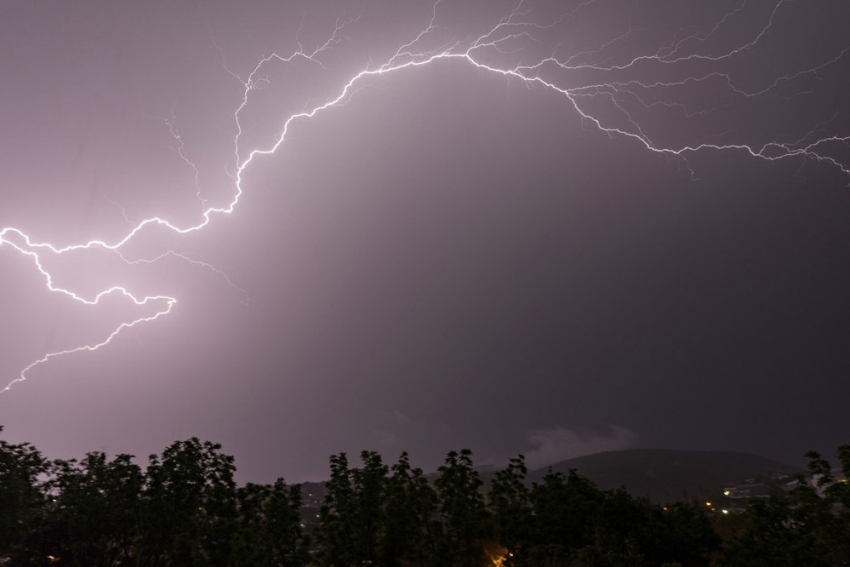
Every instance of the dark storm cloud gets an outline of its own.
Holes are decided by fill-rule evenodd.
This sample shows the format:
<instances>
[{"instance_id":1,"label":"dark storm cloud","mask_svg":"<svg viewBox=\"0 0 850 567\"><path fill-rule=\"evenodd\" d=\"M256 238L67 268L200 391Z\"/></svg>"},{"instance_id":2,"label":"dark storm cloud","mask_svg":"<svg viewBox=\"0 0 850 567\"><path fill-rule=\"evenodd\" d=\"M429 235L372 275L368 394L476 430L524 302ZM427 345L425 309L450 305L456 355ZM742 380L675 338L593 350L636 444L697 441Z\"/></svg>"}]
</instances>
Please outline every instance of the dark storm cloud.
<instances>
[{"instance_id":1,"label":"dark storm cloud","mask_svg":"<svg viewBox=\"0 0 850 567\"><path fill-rule=\"evenodd\" d=\"M500 462L522 450L541 463L596 450L641 446L742 450L788 459L847 441L848 357L850 266L846 261L850 230L846 139L849 123L844 91L850 56L845 54L850 11L844 2L624 2L596 0L561 20L565 3L525 3L517 21L549 23L479 55L483 64L526 65L550 56L585 68L568 72L551 63L529 72L573 93L578 109L661 147L782 142L797 150L815 142L818 158L756 159L743 150L706 149L679 157L652 152L633 137L603 134L559 93L449 60L365 81L345 104L293 124L278 153L256 159L243 174L244 193L234 214L217 216L204 230L181 236L152 227L122 249L126 260L150 259L172 250L196 261L192 264L172 254L154 263L128 265L104 250L43 258L59 284L89 295L113 284L180 299L169 316L126 332L105 349L53 359L0 399L0 422L11 439L32 441L53 457L76 456L89 449L146 454L191 434L220 441L237 457L242 480L321 478L330 452L376 448L391 456L406 448L418 464L433 468L448 449L470 446L483 461ZM240 118L243 151L270 145L286 117L334 97L357 70L377 67L429 25L433 7L422 3L166 3L144 6L91 1L69 5L11 2L0 20L0 185L3 197L0 223L62 246L96 237L114 242L137 222L157 214L185 227L199 221L202 202L227 203L233 193L235 118L247 76L264 54L315 50L331 37L336 21L351 21L319 65L302 58L267 65ZM117 297L93 308L44 291L44 277L8 243L0 246L0 372L9 379L46 352L100 341L122 322L153 314L159 305L136 308ZM420 49L470 42L512 12L514 3L441 2L435 29ZM642 60L617 72L600 70L626 64L639 54L672 54L686 58L674 65Z\"/></svg>"}]
</instances>

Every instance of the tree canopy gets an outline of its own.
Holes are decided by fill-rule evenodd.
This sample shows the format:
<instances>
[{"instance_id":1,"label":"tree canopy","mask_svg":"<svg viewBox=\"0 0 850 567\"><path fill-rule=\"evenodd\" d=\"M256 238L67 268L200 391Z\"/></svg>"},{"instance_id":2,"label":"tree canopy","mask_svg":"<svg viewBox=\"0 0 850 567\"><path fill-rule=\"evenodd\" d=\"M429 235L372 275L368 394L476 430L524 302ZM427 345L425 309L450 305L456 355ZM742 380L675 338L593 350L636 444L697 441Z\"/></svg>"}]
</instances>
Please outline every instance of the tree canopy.
<instances>
[{"instance_id":1,"label":"tree canopy","mask_svg":"<svg viewBox=\"0 0 850 567\"><path fill-rule=\"evenodd\" d=\"M683 501L660 506L621 490L602 490L577 471L550 472L537 483L528 483L524 457L518 456L493 475L486 490L469 450L451 451L434 476L412 466L406 452L389 465L378 452L363 451L354 467L345 453L330 457L330 475L317 521L304 516L310 508L302 505L301 486L287 484L282 478L269 485L235 483L235 461L217 444L193 438L173 443L141 468L131 455L91 452L79 460L48 460L33 445L0 442L0 566L35 565L173 567L300 567L311 565L326 567L475 567L489 565L508 567L744 567L827 567L850 564L850 485L836 476L829 462L816 453L809 453L809 474L799 477L793 489L751 503L747 511L734 517L717 514L702 503ZM838 454L845 479L850 473L850 446L839 447Z\"/></svg>"}]
</instances>

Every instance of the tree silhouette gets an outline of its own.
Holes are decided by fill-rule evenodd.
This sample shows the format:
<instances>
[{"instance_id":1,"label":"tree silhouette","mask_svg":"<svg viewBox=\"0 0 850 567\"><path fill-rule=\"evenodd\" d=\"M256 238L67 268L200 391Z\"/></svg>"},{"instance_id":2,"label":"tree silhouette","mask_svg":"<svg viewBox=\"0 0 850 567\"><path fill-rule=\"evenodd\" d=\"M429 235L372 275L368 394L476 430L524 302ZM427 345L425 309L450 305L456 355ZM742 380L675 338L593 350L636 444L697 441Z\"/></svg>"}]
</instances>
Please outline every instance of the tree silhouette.
<instances>
[{"instance_id":1,"label":"tree silhouette","mask_svg":"<svg viewBox=\"0 0 850 567\"><path fill-rule=\"evenodd\" d=\"M482 564L483 553L482 540L486 535L485 528L487 517L487 511L481 490L482 481L473 466L472 451L465 449L459 453L454 451L448 453L444 463L438 470L438 475L435 484L439 498L439 510L443 533L435 551L438 561L447 566L470 567Z\"/></svg>"},{"instance_id":2,"label":"tree silhouette","mask_svg":"<svg viewBox=\"0 0 850 567\"><path fill-rule=\"evenodd\" d=\"M288 486L282 478L271 485L234 483L234 458L222 453L220 445L193 438L171 444L143 470L130 455L108 456L96 451L79 460L47 461L34 446L0 441L0 565L7 567L56 564L77 567L302 567L319 564L329 567L477 567L496 564L508 567L836 567L850 564L850 487L844 478L850 475L850 445L838 447L843 479L819 453L809 453L809 475L800 476L793 489L756 501L729 526L736 526L723 545L707 508L697 502L679 502L660 507L620 489L603 491L576 471L551 472L528 488L526 463L520 455L494 474L486 502L470 450L449 453L434 477L411 465L406 452L389 468L377 452L363 451L361 467L351 468L345 454L332 455L326 496L320 510L314 545L305 533L300 485Z\"/></svg>"}]
</instances>

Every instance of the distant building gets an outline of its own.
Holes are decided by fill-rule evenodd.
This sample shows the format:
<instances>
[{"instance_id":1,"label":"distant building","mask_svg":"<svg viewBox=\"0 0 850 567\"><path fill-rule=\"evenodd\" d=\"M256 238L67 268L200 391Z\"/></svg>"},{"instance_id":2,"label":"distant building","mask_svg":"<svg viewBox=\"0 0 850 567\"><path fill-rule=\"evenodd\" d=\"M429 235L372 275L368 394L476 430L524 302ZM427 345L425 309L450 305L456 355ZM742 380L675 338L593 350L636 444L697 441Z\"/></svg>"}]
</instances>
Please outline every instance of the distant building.
<instances>
[{"instance_id":1,"label":"distant building","mask_svg":"<svg viewBox=\"0 0 850 567\"><path fill-rule=\"evenodd\" d=\"M773 493L775 493L775 489L767 484L760 482L750 482L741 484L729 486L723 488L723 495L731 500L748 500L756 498L767 498Z\"/></svg>"}]
</instances>

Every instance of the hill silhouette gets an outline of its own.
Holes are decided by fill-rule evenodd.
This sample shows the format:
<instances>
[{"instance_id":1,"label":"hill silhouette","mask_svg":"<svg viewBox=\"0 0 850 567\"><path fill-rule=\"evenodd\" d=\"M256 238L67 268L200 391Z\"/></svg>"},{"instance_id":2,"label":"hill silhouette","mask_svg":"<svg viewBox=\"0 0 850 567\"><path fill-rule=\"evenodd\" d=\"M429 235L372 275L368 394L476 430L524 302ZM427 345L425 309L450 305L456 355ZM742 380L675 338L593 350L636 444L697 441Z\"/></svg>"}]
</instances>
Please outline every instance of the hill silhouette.
<instances>
[{"instance_id":1,"label":"hill silhouette","mask_svg":"<svg viewBox=\"0 0 850 567\"><path fill-rule=\"evenodd\" d=\"M562 461L530 472L527 479L531 482L540 481L549 469L566 473L570 469L576 469L578 473L589 478L603 489L613 489L623 486L633 495L647 498L660 503L686 499L703 499L717 496L724 485L740 483L746 479L774 477L802 472L801 468L752 454L720 451L697 451L654 449L633 449L598 453Z\"/></svg>"},{"instance_id":2,"label":"hill silhouette","mask_svg":"<svg viewBox=\"0 0 850 567\"><path fill-rule=\"evenodd\" d=\"M550 468L554 471L567 473L571 468L593 481L600 489L607 490L624 487L634 496L647 498L655 503L665 503L682 500L715 498L720 495L724 486L742 483L748 479L765 479L805 472L801 468L754 454L724 451L703 451L656 449L633 449L597 453L562 461L529 471L527 478L528 484L541 481ZM324 482L304 482L301 487L305 505L317 511L326 492ZM494 474L500 467L485 466L476 468L483 481L482 491L487 492ZM426 476L432 480L437 477L435 472Z\"/></svg>"}]
</instances>

